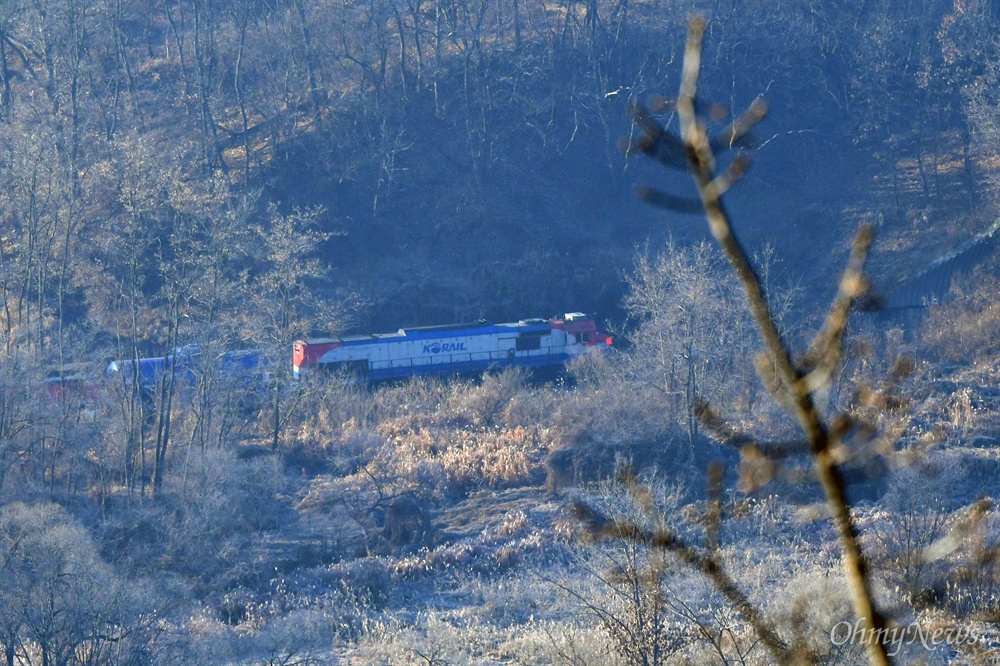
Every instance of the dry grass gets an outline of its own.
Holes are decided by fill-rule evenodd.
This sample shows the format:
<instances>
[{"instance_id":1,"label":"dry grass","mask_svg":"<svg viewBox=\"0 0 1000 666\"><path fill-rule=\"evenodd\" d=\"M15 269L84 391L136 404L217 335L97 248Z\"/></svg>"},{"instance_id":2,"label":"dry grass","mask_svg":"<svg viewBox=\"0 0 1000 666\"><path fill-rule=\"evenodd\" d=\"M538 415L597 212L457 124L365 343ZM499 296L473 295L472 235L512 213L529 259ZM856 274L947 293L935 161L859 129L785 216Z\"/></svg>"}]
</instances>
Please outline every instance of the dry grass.
<instances>
[{"instance_id":1,"label":"dry grass","mask_svg":"<svg viewBox=\"0 0 1000 666\"><path fill-rule=\"evenodd\" d=\"M1000 304L995 297L1000 291L1000 278L977 270L967 279L953 285L951 302L931 307L921 332L922 343L936 359L952 362L996 359L1000 354Z\"/></svg>"},{"instance_id":2,"label":"dry grass","mask_svg":"<svg viewBox=\"0 0 1000 666\"><path fill-rule=\"evenodd\" d=\"M374 465L386 474L404 477L431 474L444 484L446 491L466 491L476 487L495 488L537 484L550 433L546 429L521 427L486 429L470 428L413 428L396 420L380 425L377 432L385 438L385 445L375 458Z\"/></svg>"}]
</instances>

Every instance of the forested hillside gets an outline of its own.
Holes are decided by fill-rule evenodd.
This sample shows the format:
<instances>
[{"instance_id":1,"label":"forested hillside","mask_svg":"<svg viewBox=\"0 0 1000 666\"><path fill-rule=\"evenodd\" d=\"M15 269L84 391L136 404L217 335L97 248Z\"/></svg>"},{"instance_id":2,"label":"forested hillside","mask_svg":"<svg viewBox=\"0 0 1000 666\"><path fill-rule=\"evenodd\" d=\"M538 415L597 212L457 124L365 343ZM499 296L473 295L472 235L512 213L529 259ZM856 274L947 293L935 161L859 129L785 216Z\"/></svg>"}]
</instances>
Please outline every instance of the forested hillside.
<instances>
[{"instance_id":1,"label":"forested hillside","mask_svg":"<svg viewBox=\"0 0 1000 666\"><path fill-rule=\"evenodd\" d=\"M987 1L633 0L0 0L0 639L6 664L647 663L768 663L757 632L705 579L683 568L659 570L655 595L648 592L649 551L630 543L587 543L568 507L581 498L610 515L633 515L629 492L611 480L627 461L685 540L704 541L713 491L726 511L716 554L797 653L825 663L857 663L864 651L830 640L832 627L849 618L832 529L809 509L818 496L796 463L748 475L737 450L695 416L707 399L744 431L778 443L795 434L753 369L760 342L737 284L728 277L700 215L649 207L634 195L638 184L696 198L689 173L662 170L621 147L637 134L628 105L656 93L676 95L689 18L707 17L699 113L721 127L761 97L770 111L753 133L751 169L725 198L736 228L755 260L787 339L800 343L832 297L860 222L877 233L869 268L875 297L993 225L1000 210L1000 8ZM853 467L859 523L880 601L898 622L948 623L977 631L981 651L909 652L910 656L989 662L998 600L995 554L997 487L997 262L988 258L920 323L854 316L845 363L822 398L830 407L865 416L883 449ZM342 380L294 384L288 371L292 341L303 335L544 316L575 310L598 313L616 335L616 349L571 367L566 384L542 385L519 373L368 387ZM168 371L151 393L126 373L106 379L107 364L157 356L194 344L208 360L235 349L260 349L265 363L251 379L229 377L210 362L189 382ZM724 464L719 490L705 486L710 460ZM921 462L897 469L890 452Z\"/></svg>"},{"instance_id":2,"label":"forested hillside","mask_svg":"<svg viewBox=\"0 0 1000 666\"><path fill-rule=\"evenodd\" d=\"M631 191L643 168L621 156L616 145L628 132L626 101L676 86L679 34L692 10L712 15L706 76L714 101L736 109L763 95L775 110L760 132L753 185L733 194L752 244L775 243L795 277L829 266L861 217L885 226L886 281L906 276L897 254L920 260L954 247L989 221L996 126L994 29L997 14L991 3L838 3L834 8L799 2L720 3L534 2L377 3L5 2L0 29L0 89L2 93L5 329L27 345L60 346L70 324L91 333L118 333L130 267L136 269L143 315L163 310L178 279L207 281L198 259L209 254L229 262L210 308L232 309L233 296L271 266L258 239L246 247L247 234L314 252L329 273L299 276L332 308L357 295L369 306L357 312L362 323L386 326L548 313L571 307L620 315L621 273L630 266L637 245L703 237L687 217L664 218L634 202ZM300 224L280 238L270 218L304 210L319 237L304 237ZM818 262L802 250L808 240L821 241ZM181 260L183 278L165 275ZM73 332L74 356L81 348L79 332Z\"/></svg>"}]
</instances>

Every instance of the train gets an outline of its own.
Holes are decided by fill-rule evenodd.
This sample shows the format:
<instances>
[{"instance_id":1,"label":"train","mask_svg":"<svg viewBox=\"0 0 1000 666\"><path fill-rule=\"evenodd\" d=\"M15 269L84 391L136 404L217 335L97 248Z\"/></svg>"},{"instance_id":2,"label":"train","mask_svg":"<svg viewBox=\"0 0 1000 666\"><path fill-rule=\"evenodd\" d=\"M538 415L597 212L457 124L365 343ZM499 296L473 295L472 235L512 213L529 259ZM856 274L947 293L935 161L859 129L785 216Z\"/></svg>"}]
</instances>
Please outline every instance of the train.
<instances>
[{"instance_id":1,"label":"train","mask_svg":"<svg viewBox=\"0 0 1000 666\"><path fill-rule=\"evenodd\" d=\"M208 364L214 363L214 369L221 376L239 378L244 384L257 383L267 364L263 350L253 349L227 351L217 354L213 359L206 359L201 347L192 343L178 348L171 354L161 357L147 357L136 360L110 361L105 373L107 377L118 378L126 384L132 384L138 367L138 385L141 390L150 391L169 373L173 373L173 380L180 383L195 383L199 376L212 369Z\"/></svg>"},{"instance_id":2,"label":"train","mask_svg":"<svg viewBox=\"0 0 1000 666\"><path fill-rule=\"evenodd\" d=\"M594 317L580 312L572 312L549 319L533 318L497 324L482 320L470 323L439 326L401 328L397 332L297 340L293 345L292 361L294 378L301 379L311 374L335 372L356 377L366 381L384 381L420 376L474 374L489 370L516 367L535 369L562 368L572 359L593 349L610 346L613 338L599 332Z\"/></svg>"},{"instance_id":3,"label":"train","mask_svg":"<svg viewBox=\"0 0 1000 666\"><path fill-rule=\"evenodd\" d=\"M548 319L534 318L497 324L483 320L462 324L401 328L395 332L296 340L292 346L292 374L295 381L311 376L342 374L363 382L375 382L433 375L471 375L494 369L517 367L538 370L560 370L574 358L589 351L610 346L613 338L598 331L595 317L578 312L571 312ZM270 384L274 358L260 349L244 349L209 353L197 345L189 344L163 356L111 361L105 366L102 378L93 370L75 366L64 366L63 371L50 373L44 382L44 396L50 401L58 401L70 395L93 399L101 393L101 384L116 383L123 387L136 386L138 399L153 402L157 388L169 375L177 386L193 385L210 372L247 391L262 394Z\"/></svg>"},{"instance_id":4,"label":"train","mask_svg":"<svg viewBox=\"0 0 1000 666\"><path fill-rule=\"evenodd\" d=\"M268 369L272 364L261 349L230 350L214 354L206 354L199 345L189 344L178 348L166 356L141 358L137 360L111 361L105 371L105 377L123 387L134 386L138 389L138 398L151 406L155 401L155 391L169 375L178 387L197 385L201 378L209 374L248 395L262 397L269 383L270 374Z\"/></svg>"}]
</instances>

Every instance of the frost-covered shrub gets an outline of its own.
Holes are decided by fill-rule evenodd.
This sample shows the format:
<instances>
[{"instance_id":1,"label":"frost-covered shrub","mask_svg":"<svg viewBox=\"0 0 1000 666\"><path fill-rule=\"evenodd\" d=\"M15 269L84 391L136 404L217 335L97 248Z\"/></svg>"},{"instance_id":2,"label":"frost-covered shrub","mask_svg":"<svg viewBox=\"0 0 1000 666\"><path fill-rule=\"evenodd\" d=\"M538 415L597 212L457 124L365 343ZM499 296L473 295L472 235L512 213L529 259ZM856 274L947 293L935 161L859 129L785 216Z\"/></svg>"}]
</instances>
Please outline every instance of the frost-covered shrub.
<instances>
[{"instance_id":1,"label":"frost-covered shrub","mask_svg":"<svg viewBox=\"0 0 1000 666\"><path fill-rule=\"evenodd\" d=\"M305 395L299 397L292 423L287 429L291 434L282 453L286 464L291 470L312 473L334 472L343 474L355 470L360 461L367 460L380 442L373 429L376 418L372 397L364 386L332 379L327 383L312 387Z\"/></svg>"},{"instance_id":2,"label":"frost-covered shrub","mask_svg":"<svg viewBox=\"0 0 1000 666\"><path fill-rule=\"evenodd\" d=\"M530 618L524 622L494 624L485 620L477 611L459 610L455 611L425 611L405 620L388 617L369 623L367 632L358 643L355 654L363 663L392 665L443 664L466 665L499 664L550 664L554 666L620 666L624 663L607 647L606 638L595 628L587 624L570 620L561 621Z\"/></svg>"},{"instance_id":3,"label":"frost-covered shrub","mask_svg":"<svg viewBox=\"0 0 1000 666\"><path fill-rule=\"evenodd\" d=\"M506 408L500 421L501 425L508 427L524 426L522 427L539 426L551 429L552 418L560 403L570 395L564 388L545 385L543 386L530 386L513 396Z\"/></svg>"},{"instance_id":4,"label":"frost-covered shrub","mask_svg":"<svg viewBox=\"0 0 1000 666\"><path fill-rule=\"evenodd\" d=\"M853 625L854 618L846 581L841 567L837 561L831 561L825 567L821 562L783 581L777 600L772 606L783 630L791 638L796 648L813 656L813 663L836 664L868 664L863 645L846 642L842 645L835 645L831 638L831 634L839 623L847 621Z\"/></svg>"},{"instance_id":5,"label":"frost-covered shrub","mask_svg":"<svg viewBox=\"0 0 1000 666\"><path fill-rule=\"evenodd\" d=\"M544 452L543 442L545 435L537 429L518 426L510 429L473 431L463 430L453 434L442 455L442 461L450 482L461 487L486 486L493 488L532 484L537 481Z\"/></svg>"},{"instance_id":6,"label":"frost-covered shrub","mask_svg":"<svg viewBox=\"0 0 1000 666\"><path fill-rule=\"evenodd\" d=\"M552 490L571 485L610 477L619 466L624 464L638 470L653 467L676 468L677 462L691 460L691 450L683 433L665 417L661 402L654 392L637 393L624 384L614 388L602 387L598 388L586 387L565 395L552 419L553 436L552 451L546 460L547 486Z\"/></svg>"},{"instance_id":7,"label":"frost-covered shrub","mask_svg":"<svg viewBox=\"0 0 1000 666\"><path fill-rule=\"evenodd\" d=\"M929 600L922 598L942 574L941 565L926 557L926 550L944 536L951 521L950 514L959 507L954 498L955 490L963 485L965 476L960 456L948 451L941 451L930 454L913 465L894 471L888 481L888 490L865 520L869 555L876 571L882 575L889 588L911 603L922 604Z\"/></svg>"},{"instance_id":8,"label":"frost-covered shrub","mask_svg":"<svg viewBox=\"0 0 1000 666\"><path fill-rule=\"evenodd\" d=\"M935 590L939 595L940 606L955 616L967 620L995 620L996 609L1000 606L1000 581L997 577L996 553L1000 543L1000 517L994 500L987 497L962 510L955 512L951 517L953 525L947 538L930 549L929 558L940 558L941 564L948 568L940 578Z\"/></svg>"},{"instance_id":9,"label":"frost-covered shrub","mask_svg":"<svg viewBox=\"0 0 1000 666\"><path fill-rule=\"evenodd\" d=\"M377 533L381 528L376 509L379 501L379 494L370 477L360 471L347 477L323 475L310 479L308 485L302 490L295 508L299 514L299 524L302 530L313 536L313 544L318 537L325 556L325 561L364 556L372 545Z\"/></svg>"},{"instance_id":10,"label":"frost-covered shrub","mask_svg":"<svg viewBox=\"0 0 1000 666\"><path fill-rule=\"evenodd\" d=\"M357 648L367 664L435 664L444 663L458 665L480 663L477 653L481 649L478 644L484 637L482 632L465 630L433 614L421 614L413 624L405 624L392 619L372 624Z\"/></svg>"},{"instance_id":11,"label":"frost-covered shrub","mask_svg":"<svg viewBox=\"0 0 1000 666\"><path fill-rule=\"evenodd\" d=\"M507 516L498 524L485 527L480 534L466 540L420 549L396 560L393 566L393 576L399 581L409 581L459 573L470 573L492 577L515 569L523 563L541 558L558 558L566 555L565 546L556 542L556 534L547 527L547 521L540 525L526 517L522 512L515 511Z\"/></svg>"},{"instance_id":12,"label":"frost-covered shrub","mask_svg":"<svg viewBox=\"0 0 1000 666\"><path fill-rule=\"evenodd\" d=\"M262 533L286 527L295 521L296 515L285 498L289 481L277 460L270 456L248 461L241 461L234 451L211 448L201 451L192 451L183 461L181 468L168 478L167 492L156 507L162 514L160 528L166 536L161 561L168 567L209 580L216 576L226 580L238 579L258 556L263 546Z\"/></svg>"},{"instance_id":13,"label":"frost-covered shrub","mask_svg":"<svg viewBox=\"0 0 1000 666\"><path fill-rule=\"evenodd\" d=\"M443 409L457 421L464 421L477 427L488 428L505 423L505 414L512 401L520 394L527 390L529 375L526 370L518 368L510 368L498 373L485 373L479 381L466 383L456 382L452 385L452 391Z\"/></svg>"},{"instance_id":14,"label":"frost-covered shrub","mask_svg":"<svg viewBox=\"0 0 1000 666\"><path fill-rule=\"evenodd\" d=\"M389 598L391 586L391 573L387 565L383 560L371 557L340 564L332 565L327 569L325 579L336 589L355 603L366 608L377 609L383 606Z\"/></svg>"},{"instance_id":15,"label":"frost-covered shrub","mask_svg":"<svg viewBox=\"0 0 1000 666\"><path fill-rule=\"evenodd\" d=\"M332 663L326 658L334 641L341 633L342 618L336 613L324 608L298 608L275 618L257 631L237 634L234 641L236 649L244 659L253 663L268 664L295 664L308 666Z\"/></svg>"},{"instance_id":16,"label":"frost-covered shrub","mask_svg":"<svg viewBox=\"0 0 1000 666\"><path fill-rule=\"evenodd\" d=\"M446 405L455 388L448 380L432 377L416 377L402 384L378 387L371 398L373 422L378 423L395 420L403 427L415 428L436 425L447 425L449 418L442 407Z\"/></svg>"},{"instance_id":17,"label":"frost-covered shrub","mask_svg":"<svg viewBox=\"0 0 1000 666\"><path fill-rule=\"evenodd\" d=\"M777 495L768 495L764 496L733 497L723 511L725 522L722 528L738 538L747 537L755 538L766 537L773 540L777 532L782 531L791 525L797 535L799 525L792 525L791 507Z\"/></svg>"},{"instance_id":18,"label":"frost-covered shrub","mask_svg":"<svg viewBox=\"0 0 1000 666\"><path fill-rule=\"evenodd\" d=\"M540 621L531 622L516 629L504 645L505 653L510 654L517 664L550 664L554 666L624 666L625 662L609 647L606 635L591 623Z\"/></svg>"},{"instance_id":19,"label":"frost-covered shrub","mask_svg":"<svg viewBox=\"0 0 1000 666\"><path fill-rule=\"evenodd\" d=\"M127 578L103 559L85 527L57 505L45 503L27 504L13 502L0 507L0 551L4 554L0 574L0 638L11 664L17 654L19 663L75 663L73 655L88 655L100 663L116 666L146 661L158 651L157 638L164 624L157 615L161 602L155 583L149 580Z\"/></svg>"},{"instance_id":20,"label":"frost-covered shrub","mask_svg":"<svg viewBox=\"0 0 1000 666\"><path fill-rule=\"evenodd\" d=\"M316 666L336 662L329 659L334 641L339 640L341 619L337 611L322 605L315 606L291 609L281 615L263 618L233 626L204 614L195 615L170 632L165 663L202 664L206 666L241 664L297 664L301 666Z\"/></svg>"},{"instance_id":21,"label":"frost-covered shrub","mask_svg":"<svg viewBox=\"0 0 1000 666\"><path fill-rule=\"evenodd\" d=\"M611 448L627 448L637 443L655 441L676 432L671 423L665 419L662 404L655 392L636 391L623 384L618 386L593 388L588 387L568 393L560 402L552 420L558 431L558 446L575 446L600 443Z\"/></svg>"}]
</instances>

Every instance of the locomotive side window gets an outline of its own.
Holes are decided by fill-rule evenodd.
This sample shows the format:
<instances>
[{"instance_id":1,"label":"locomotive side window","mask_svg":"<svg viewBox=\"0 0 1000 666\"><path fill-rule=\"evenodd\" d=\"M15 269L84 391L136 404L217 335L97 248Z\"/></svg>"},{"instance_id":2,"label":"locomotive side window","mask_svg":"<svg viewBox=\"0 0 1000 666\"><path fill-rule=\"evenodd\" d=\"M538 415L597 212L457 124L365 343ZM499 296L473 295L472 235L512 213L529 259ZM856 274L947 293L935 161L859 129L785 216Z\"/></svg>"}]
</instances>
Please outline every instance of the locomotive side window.
<instances>
[{"instance_id":1,"label":"locomotive side window","mask_svg":"<svg viewBox=\"0 0 1000 666\"><path fill-rule=\"evenodd\" d=\"M541 335L535 334L523 334L516 337L515 346L516 351L531 351L540 349Z\"/></svg>"}]
</instances>

